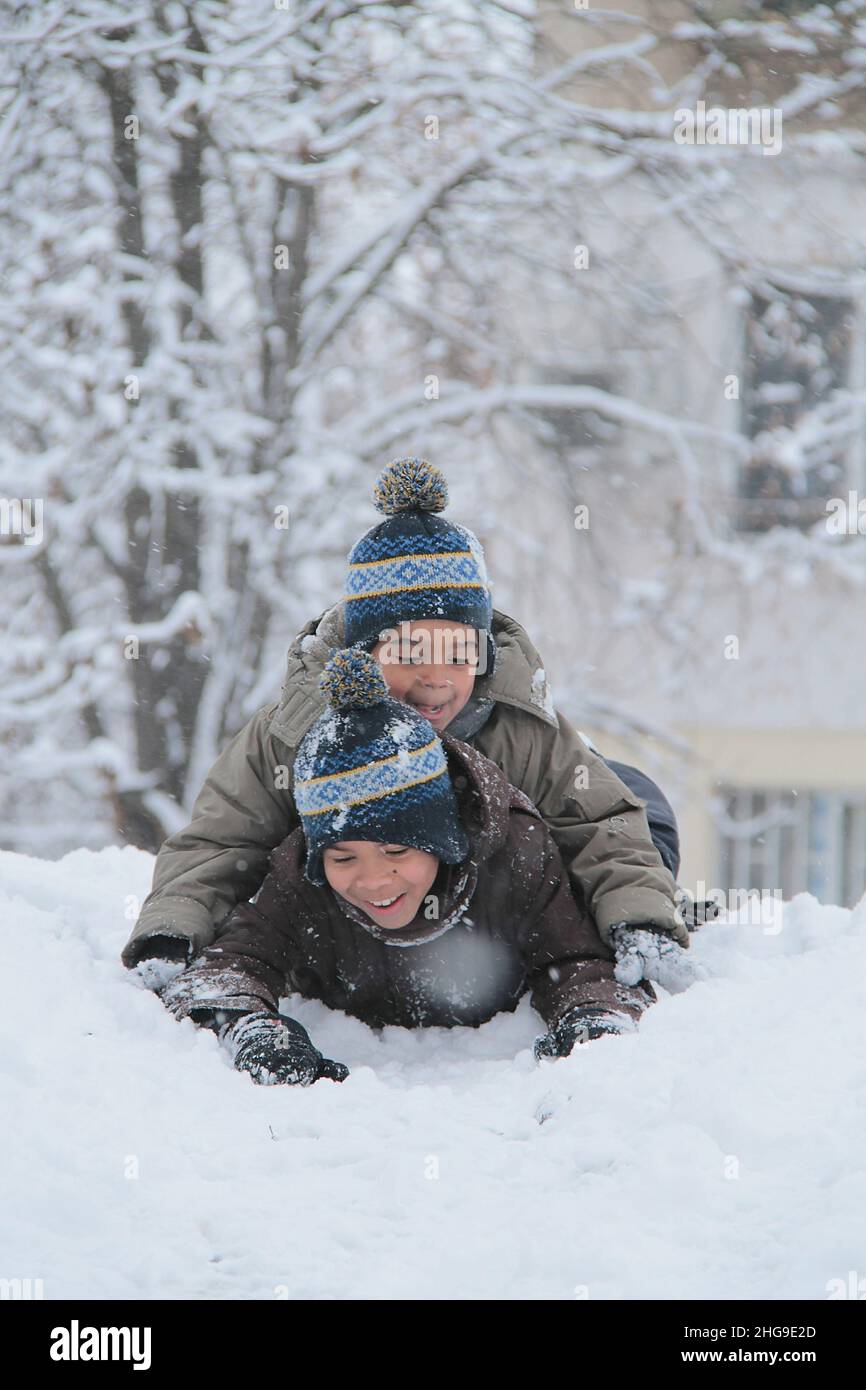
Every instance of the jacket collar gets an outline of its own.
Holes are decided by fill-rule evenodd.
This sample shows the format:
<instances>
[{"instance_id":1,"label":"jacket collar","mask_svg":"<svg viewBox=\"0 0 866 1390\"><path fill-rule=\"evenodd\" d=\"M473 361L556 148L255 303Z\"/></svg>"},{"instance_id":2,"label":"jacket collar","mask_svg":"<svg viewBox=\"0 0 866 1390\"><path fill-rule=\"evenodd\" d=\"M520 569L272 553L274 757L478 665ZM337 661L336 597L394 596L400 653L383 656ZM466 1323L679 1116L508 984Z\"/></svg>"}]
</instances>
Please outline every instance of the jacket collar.
<instances>
[{"instance_id":1,"label":"jacket collar","mask_svg":"<svg viewBox=\"0 0 866 1390\"><path fill-rule=\"evenodd\" d=\"M555 727L557 722L551 691L539 655L522 626L506 615L493 609L493 633L497 651L496 667L493 675L478 678L470 701L453 722L454 733L471 738L497 702L517 707ZM326 705L317 682L333 649L344 646L343 605L341 600L300 631L288 649L285 676L280 703L270 722L269 733L294 749Z\"/></svg>"}]
</instances>

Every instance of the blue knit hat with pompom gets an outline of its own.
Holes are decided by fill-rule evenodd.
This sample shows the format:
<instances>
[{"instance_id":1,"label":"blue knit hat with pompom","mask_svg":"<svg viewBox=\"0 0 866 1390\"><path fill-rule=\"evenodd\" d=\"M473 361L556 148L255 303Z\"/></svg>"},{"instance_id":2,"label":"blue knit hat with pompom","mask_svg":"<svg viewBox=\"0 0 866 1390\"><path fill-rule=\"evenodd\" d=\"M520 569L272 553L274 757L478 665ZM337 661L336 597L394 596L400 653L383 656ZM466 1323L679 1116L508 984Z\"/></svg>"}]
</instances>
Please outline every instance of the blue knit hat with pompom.
<instances>
[{"instance_id":1,"label":"blue knit hat with pompom","mask_svg":"<svg viewBox=\"0 0 866 1390\"><path fill-rule=\"evenodd\" d=\"M319 887L326 882L322 866L322 851L328 844L355 839L413 846L435 855L445 863L460 863L469 853L470 843L460 821L456 796L450 779L443 745L429 722L407 704L391 697L378 662L371 654L357 647L338 650L327 663L319 683L329 705L300 743L294 765L294 797L307 844L306 879Z\"/></svg>"},{"instance_id":2,"label":"blue knit hat with pompom","mask_svg":"<svg viewBox=\"0 0 866 1390\"><path fill-rule=\"evenodd\" d=\"M383 631L397 628L401 622L437 618L467 624L486 634L486 674L493 674L496 651L492 633L492 601L483 550L477 537L470 529L438 517L448 503L447 483L441 471L423 458L407 457L392 460L378 477L373 492L374 506L388 518L371 529L357 543L348 556L349 568L344 601L346 643L371 645Z\"/></svg>"}]
</instances>

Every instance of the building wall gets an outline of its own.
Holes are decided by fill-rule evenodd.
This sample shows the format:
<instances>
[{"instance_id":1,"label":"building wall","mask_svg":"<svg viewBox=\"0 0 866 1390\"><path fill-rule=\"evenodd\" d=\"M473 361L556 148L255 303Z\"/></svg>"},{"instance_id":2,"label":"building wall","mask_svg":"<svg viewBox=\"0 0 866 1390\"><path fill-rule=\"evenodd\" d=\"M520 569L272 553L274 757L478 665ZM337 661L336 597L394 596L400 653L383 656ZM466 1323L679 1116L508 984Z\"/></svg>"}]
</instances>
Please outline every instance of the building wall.
<instances>
[{"instance_id":1,"label":"building wall","mask_svg":"<svg viewBox=\"0 0 866 1390\"><path fill-rule=\"evenodd\" d=\"M684 883L710 882L721 872L711 802L720 785L866 793L866 588L861 541L819 534L811 546L796 529L748 537L729 525L737 490L736 454L713 440L641 430L626 423L602 462L565 474L528 432L514 424L496 426L513 465L497 494L499 516L488 541L496 604L524 622L546 661L559 706L608 753L637 763L663 783L682 821ZM753 273L801 277L803 289L846 281L852 297L854 336L850 386L866 391L863 243L866 191L857 162L831 143L821 155L788 147L776 159L745 150L728 150L717 160L727 179L724 197L706 201L703 237L672 214L663 197L636 180L615 184L593 199L577 189L573 214L544 229L543 245L561 269L579 241L590 248L589 269L575 272L574 296L547 292L542 272L518 260L503 280L502 332L525 343L527 364L541 351L552 362L610 371L613 390L651 411L733 433L741 429L741 403L725 398L725 380L744 373L744 310ZM851 482L866 496L862 432L851 459ZM590 505L589 531L574 529L574 502ZM640 731L623 737L630 720Z\"/></svg>"}]
</instances>

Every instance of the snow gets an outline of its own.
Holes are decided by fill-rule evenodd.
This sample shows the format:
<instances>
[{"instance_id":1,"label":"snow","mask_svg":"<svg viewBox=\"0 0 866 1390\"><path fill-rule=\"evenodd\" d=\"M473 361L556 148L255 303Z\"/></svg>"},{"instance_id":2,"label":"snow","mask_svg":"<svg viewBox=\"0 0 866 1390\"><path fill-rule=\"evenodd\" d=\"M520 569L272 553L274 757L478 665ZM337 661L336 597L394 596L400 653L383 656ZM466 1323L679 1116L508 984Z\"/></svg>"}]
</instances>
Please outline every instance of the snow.
<instances>
[{"instance_id":1,"label":"snow","mask_svg":"<svg viewBox=\"0 0 866 1390\"><path fill-rule=\"evenodd\" d=\"M401 749L401 761L405 763L408 759L408 751L417 740L419 733L419 718L394 716L385 727L384 733L389 741L394 743Z\"/></svg>"},{"instance_id":2,"label":"snow","mask_svg":"<svg viewBox=\"0 0 866 1390\"><path fill-rule=\"evenodd\" d=\"M212 1034L175 1021L119 960L134 906L149 890L154 859L140 850L77 850L54 862L0 852L1 963L5 982L0 1073L5 1130L2 1152L3 1275L44 1279L45 1298L695 1298L826 1299L828 1283L861 1268L866 1231L866 1066L861 984L866 968L866 898L852 911L822 905L804 894L785 905L782 931L728 922L704 926L691 945L704 978L681 995L661 997L633 1035L593 1041L569 1059L537 1065L530 1048L542 1024L527 1003L477 1030L385 1030L381 1035L314 1002L295 999L290 1006L323 1052L351 1067L344 1084L321 1082L308 1089L258 1087L234 1069Z\"/></svg>"},{"instance_id":3,"label":"snow","mask_svg":"<svg viewBox=\"0 0 866 1390\"><path fill-rule=\"evenodd\" d=\"M550 717L555 718L556 714L551 691L545 670L539 667L533 674L530 695L532 702L544 710Z\"/></svg>"}]
</instances>

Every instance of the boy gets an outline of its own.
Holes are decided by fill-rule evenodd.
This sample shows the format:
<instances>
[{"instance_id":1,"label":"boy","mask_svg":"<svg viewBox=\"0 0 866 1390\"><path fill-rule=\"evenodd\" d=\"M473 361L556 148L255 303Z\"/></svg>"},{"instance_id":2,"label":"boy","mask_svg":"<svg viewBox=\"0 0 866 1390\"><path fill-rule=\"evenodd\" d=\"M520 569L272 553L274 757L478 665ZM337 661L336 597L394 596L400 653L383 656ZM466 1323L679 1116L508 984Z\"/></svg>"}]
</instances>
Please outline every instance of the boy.
<instances>
[{"instance_id":1,"label":"boy","mask_svg":"<svg viewBox=\"0 0 866 1390\"><path fill-rule=\"evenodd\" d=\"M507 780L526 794L542 814L565 862L579 906L591 911L603 942L616 952L618 977L630 985L649 977L675 989L688 981L688 932L675 900L676 884L651 837L643 801L633 793L555 709L539 655L519 623L493 610L483 553L472 531L439 518L448 500L444 476L421 458L392 461L377 480L373 501L386 518L360 539L350 554L346 594L340 603L302 630L290 648L281 698L258 711L215 762L195 803L189 827L167 838L156 859L153 887L121 957L128 967L143 964L144 979L156 986L165 981L165 962L183 962L209 944L220 921L261 886L270 853L299 823L291 787L293 762L300 742L323 709L318 680L333 649L358 644L377 655L391 692L429 717L434 727L472 745L503 770ZM406 638L426 633L430 650L406 653ZM464 650L448 652L448 635L465 640Z\"/></svg>"},{"instance_id":2,"label":"boy","mask_svg":"<svg viewBox=\"0 0 866 1390\"><path fill-rule=\"evenodd\" d=\"M579 910L554 841L537 811L497 768L468 745L444 735L440 740L425 717L389 693L376 659L358 648L347 648L328 661L321 683L328 705L296 753L295 792L301 823L277 848L255 903L239 905L187 971L166 987L162 999L178 1020L187 1017L216 1031L238 1068L264 1084L309 1084L321 1078L344 1081L346 1064L322 1056L301 1024L277 1012L281 995L295 991L358 1017L373 1027L477 1026L502 1010L512 1010L527 988L549 1031L535 1041L536 1058L565 1056L577 1043L632 1029L655 997L651 987L628 988L615 981L612 954L599 940L590 917Z\"/></svg>"}]
</instances>

